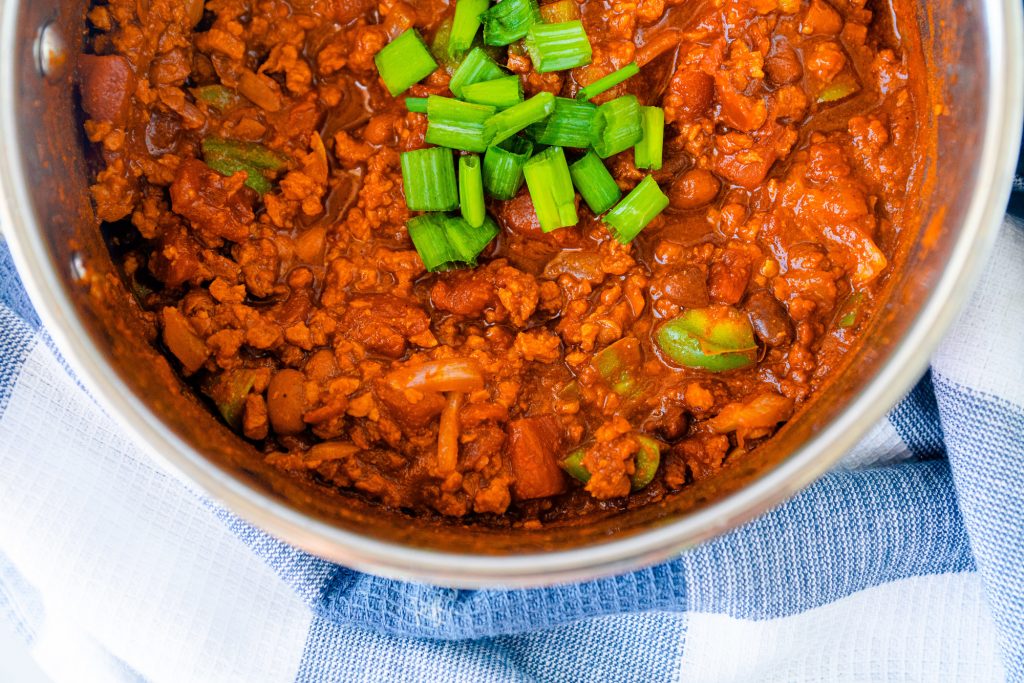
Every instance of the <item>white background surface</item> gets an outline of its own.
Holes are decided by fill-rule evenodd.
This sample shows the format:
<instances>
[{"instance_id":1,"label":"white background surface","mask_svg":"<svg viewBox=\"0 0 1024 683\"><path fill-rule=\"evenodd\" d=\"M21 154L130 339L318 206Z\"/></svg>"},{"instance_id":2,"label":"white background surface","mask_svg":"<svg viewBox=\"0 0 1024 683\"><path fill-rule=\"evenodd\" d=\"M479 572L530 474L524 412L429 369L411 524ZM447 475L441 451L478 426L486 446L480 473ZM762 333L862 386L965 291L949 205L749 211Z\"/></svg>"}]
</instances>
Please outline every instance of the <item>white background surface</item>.
<instances>
[{"instance_id":1,"label":"white background surface","mask_svg":"<svg viewBox=\"0 0 1024 683\"><path fill-rule=\"evenodd\" d=\"M49 683L50 679L43 674L39 668L31 658L21 638L4 624L0 622L0 681L7 683Z\"/></svg>"}]
</instances>

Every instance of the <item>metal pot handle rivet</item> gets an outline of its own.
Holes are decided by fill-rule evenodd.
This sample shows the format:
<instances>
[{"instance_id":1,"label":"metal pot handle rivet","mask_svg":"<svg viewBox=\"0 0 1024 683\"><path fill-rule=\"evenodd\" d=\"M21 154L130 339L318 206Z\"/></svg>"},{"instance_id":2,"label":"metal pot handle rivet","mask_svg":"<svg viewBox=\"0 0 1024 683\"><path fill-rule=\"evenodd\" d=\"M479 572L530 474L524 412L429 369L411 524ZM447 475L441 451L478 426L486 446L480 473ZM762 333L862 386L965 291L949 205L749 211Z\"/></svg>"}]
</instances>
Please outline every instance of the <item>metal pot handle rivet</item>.
<instances>
[{"instance_id":1,"label":"metal pot handle rivet","mask_svg":"<svg viewBox=\"0 0 1024 683\"><path fill-rule=\"evenodd\" d=\"M66 43L60 31L55 22L51 21L42 26L37 34L34 49L37 67L41 75L52 81L57 80L64 75L68 64L68 57Z\"/></svg>"}]
</instances>

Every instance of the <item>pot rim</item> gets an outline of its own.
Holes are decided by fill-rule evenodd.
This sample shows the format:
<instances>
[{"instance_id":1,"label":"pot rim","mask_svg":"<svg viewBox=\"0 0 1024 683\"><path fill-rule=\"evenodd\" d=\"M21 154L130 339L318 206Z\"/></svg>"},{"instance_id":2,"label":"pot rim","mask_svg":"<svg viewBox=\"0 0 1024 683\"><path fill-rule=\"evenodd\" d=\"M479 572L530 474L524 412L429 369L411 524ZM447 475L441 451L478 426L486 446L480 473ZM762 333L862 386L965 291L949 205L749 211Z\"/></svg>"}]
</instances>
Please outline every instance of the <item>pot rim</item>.
<instances>
[{"instance_id":1,"label":"pot rim","mask_svg":"<svg viewBox=\"0 0 1024 683\"><path fill-rule=\"evenodd\" d=\"M0 17L0 219L18 271L47 331L95 398L158 462L192 482L236 514L278 538L333 562L382 576L460 588L530 587L606 576L662 561L689 547L730 530L771 509L813 482L859 441L873 424L912 387L927 367L928 359L972 293L995 242L1015 170L1024 114L1024 18L1019 0L984 0L990 36L988 48L989 73L993 76L976 188L945 270L905 337L875 377L835 420L781 463L749 485L678 520L624 538L574 549L510 556L493 556L422 549L365 537L307 516L219 469L171 431L125 387L85 329L52 268L30 200L18 139L16 112L17 18L21 2L3 2Z\"/></svg>"}]
</instances>

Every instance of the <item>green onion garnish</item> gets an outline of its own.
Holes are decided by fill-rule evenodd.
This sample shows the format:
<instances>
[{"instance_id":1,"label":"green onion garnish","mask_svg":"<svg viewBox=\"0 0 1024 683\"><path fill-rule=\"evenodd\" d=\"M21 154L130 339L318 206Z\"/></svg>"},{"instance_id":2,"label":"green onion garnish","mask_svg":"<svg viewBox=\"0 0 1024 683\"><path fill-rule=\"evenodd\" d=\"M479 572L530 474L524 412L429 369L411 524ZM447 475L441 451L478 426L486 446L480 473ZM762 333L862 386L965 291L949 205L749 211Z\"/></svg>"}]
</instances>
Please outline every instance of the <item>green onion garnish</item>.
<instances>
[{"instance_id":1,"label":"green onion garnish","mask_svg":"<svg viewBox=\"0 0 1024 683\"><path fill-rule=\"evenodd\" d=\"M652 177L648 175L624 200L604 217L604 221L618 241L627 245L669 205L669 200Z\"/></svg>"},{"instance_id":2,"label":"green onion garnish","mask_svg":"<svg viewBox=\"0 0 1024 683\"><path fill-rule=\"evenodd\" d=\"M565 227L575 226L578 222L575 200L575 193L563 149L559 147L549 147L531 159L524 168L524 174L542 230L546 233Z\"/></svg>"},{"instance_id":3,"label":"green onion garnish","mask_svg":"<svg viewBox=\"0 0 1024 683\"><path fill-rule=\"evenodd\" d=\"M608 75L581 89L577 95L577 99L584 101L588 101L613 88L639 73L640 69L636 62L634 62Z\"/></svg>"},{"instance_id":4,"label":"green onion garnish","mask_svg":"<svg viewBox=\"0 0 1024 683\"><path fill-rule=\"evenodd\" d=\"M564 98L556 98L554 112L545 120L529 127L527 133L540 144L584 149L591 145L591 132L597 111L596 105Z\"/></svg>"},{"instance_id":5,"label":"green onion garnish","mask_svg":"<svg viewBox=\"0 0 1024 683\"><path fill-rule=\"evenodd\" d=\"M419 33L414 29L408 29L380 51L375 57L375 63L381 78L392 96L397 97L414 84L430 75L438 66Z\"/></svg>"},{"instance_id":6,"label":"green onion garnish","mask_svg":"<svg viewBox=\"0 0 1024 683\"><path fill-rule=\"evenodd\" d=\"M405 101L406 107L409 112L426 114L427 112L428 99L426 98L407 97Z\"/></svg>"},{"instance_id":7,"label":"green onion garnish","mask_svg":"<svg viewBox=\"0 0 1024 683\"><path fill-rule=\"evenodd\" d=\"M524 98L522 84L519 76L512 75L488 81L463 86L463 99L468 102L496 107L498 109L506 109L522 102Z\"/></svg>"},{"instance_id":8,"label":"green onion garnish","mask_svg":"<svg viewBox=\"0 0 1024 683\"><path fill-rule=\"evenodd\" d=\"M470 226L477 228L483 225L486 215L481 162L480 157L476 155L466 155L459 158L459 193L461 212L462 216Z\"/></svg>"},{"instance_id":9,"label":"green onion garnish","mask_svg":"<svg viewBox=\"0 0 1024 683\"><path fill-rule=\"evenodd\" d=\"M473 104L449 98L433 95L428 98L428 125L425 137L427 143L459 150L484 152L490 144L491 136L488 125L497 110L493 107Z\"/></svg>"},{"instance_id":10,"label":"green onion garnish","mask_svg":"<svg viewBox=\"0 0 1024 683\"><path fill-rule=\"evenodd\" d=\"M485 216L483 223L480 227L473 227L466 221L460 217L449 217L445 223L445 228L449 242L464 264L475 266L479 256L499 232L497 224L489 216Z\"/></svg>"},{"instance_id":11,"label":"green onion garnish","mask_svg":"<svg viewBox=\"0 0 1024 683\"><path fill-rule=\"evenodd\" d=\"M600 106L594 120L591 140L594 148L602 158L607 158L632 147L643 138L640 105L638 99L631 94L610 101Z\"/></svg>"},{"instance_id":12,"label":"green onion garnish","mask_svg":"<svg viewBox=\"0 0 1024 683\"><path fill-rule=\"evenodd\" d=\"M643 132L643 138L634 148L635 164L637 169L661 170L663 162L663 151L665 120L665 112L661 107L641 107L641 117Z\"/></svg>"},{"instance_id":13,"label":"green onion garnish","mask_svg":"<svg viewBox=\"0 0 1024 683\"><path fill-rule=\"evenodd\" d=\"M481 15L486 12L490 4L490 0L458 0L455 6L455 11L449 41L449 51L454 55L459 55L469 50L482 24Z\"/></svg>"},{"instance_id":14,"label":"green onion garnish","mask_svg":"<svg viewBox=\"0 0 1024 683\"><path fill-rule=\"evenodd\" d=\"M517 195L524 181L523 169L533 151L533 145L530 141L520 137L512 137L499 145L491 146L485 154L483 164L483 173L484 185L488 193L493 197L500 200L511 200Z\"/></svg>"},{"instance_id":15,"label":"green onion garnish","mask_svg":"<svg viewBox=\"0 0 1024 683\"><path fill-rule=\"evenodd\" d=\"M572 164L569 168L573 183L593 213L598 216L613 207L621 199L622 193L614 178L596 152L591 150L584 157Z\"/></svg>"},{"instance_id":16,"label":"green onion garnish","mask_svg":"<svg viewBox=\"0 0 1024 683\"><path fill-rule=\"evenodd\" d=\"M558 0L557 2L541 5L540 10L544 22L550 24L557 24L581 19L580 9L577 0Z\"/></svg>"},{"instance_id":17,"label":"green onion garnish","mask_svg":"<svg viewBox=\"0 0 1024 683\"><path fill-rule=\"evenodd\" d=\"M488 127L494 134L491 144L497 144L511 137L531 125L542 121L553 113L555 105L555 96L548 92L541 92L528 100L496 114L488 123ZM511 0L504 0L503 4Z\"/></svg>"},{"instance_id":18,"label":"green onion garnish","mask_svg":"<svg viewBox=\"0 0 1024 683\"><path fill-rule=\"evenodd\" d=\"M428 271L433 272L449 269L452 265L460 262L459 256L448 241L445 229L445 222L447 217L442 214L427 214L412 218L408 224L407 229L415 247Z\"/></svg>"},{"instance_id":19,"label":"green onion garnish","mask_svg":"<svg viewBox=\"0 0 1024 683\"><path fill-rule=\"evenodd\" d=\"M504 0L493 6L483 15L484 27L484 44L495 46L501 46L508 45L526 36L531 26L542 21L537 0Z\"/></svg>"},{"instance_id":20,"label":"green onion garnish","mask_svg":"<svg viewBox=\"0 0 1024 683\"><path fill-rule=\"evenodd\" d=\"M525 45L537 73L544 73L567 70L590 64L593 56L592 47L582 22L578 20L556 24L548 24L538 23L533 25L526 36Z\"/></svg>"},{"instance_id":21,"label":"green onion garnish","mask_svg":"<svg viewBox=\"0 0 1024 683\"><path fill-rule=\"evenodd\" d=\"M402 173L407 205L412 211L450 211L458 207L458 190L456 181L453 154L451 150L439 147L425 149L402 153L401 158Z\"/></svg>"},{"instance_id":22,"label":"green onion garnish","mask_svg":"<svg viewBox=\"0 0 1024 683\"><path fill-rule=\"evenodd\" d=\"M498 64L481 48L477 47L469 52L455 71L450 82L449 89L458 97L462 98L464 86L475 83L493 80L507 75Z\"/></svg>"},{"instance_id":23,"label":"green onion garnish","mask_svg":"<svg viewBox=\"0 0 1024 683\"><path fill-rule=\"evenodd\" d=\"M409 235L429 272L437 272L465 265L474 266L479 255L500 231L493 220L487 217L482 226L475 228L459 217L449 217L442 214L427 214L411 219L408 226Z\"/></svg>"}]
</instances>

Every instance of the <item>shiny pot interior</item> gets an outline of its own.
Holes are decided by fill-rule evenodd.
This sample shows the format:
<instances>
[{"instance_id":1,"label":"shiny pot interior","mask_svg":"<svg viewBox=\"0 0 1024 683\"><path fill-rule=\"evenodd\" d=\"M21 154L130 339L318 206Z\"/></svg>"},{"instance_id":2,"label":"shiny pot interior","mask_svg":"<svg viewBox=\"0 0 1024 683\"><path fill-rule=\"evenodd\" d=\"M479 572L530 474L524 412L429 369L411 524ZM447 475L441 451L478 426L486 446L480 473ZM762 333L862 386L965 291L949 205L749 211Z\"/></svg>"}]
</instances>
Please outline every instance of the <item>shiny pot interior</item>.
<instances>
[{"instance_id":1,"label":"shiny pot interior","mask_svg":"<svg viewBox=\"0 0 1024 683\"><path fill-rule=\"evenodd\" d=\"M802 414L769 443L743 461L661 503L579 526L536 530L477 528L454 521L417 521L354 498L339 506L336 495L302 485L264 464L254 449L212 417L150 343L136 305L114 268L88 198L84 147L74 87L75 58L82 48L87 3L70 0L4 0L0 20L0 195L6 235L29 291L61 349L101 401L158 456L247 519L287 541L332 560L376 573L455 586L533 585L593 577L652 563L740 524L800 490L837 460L920 377L929 355L971 289L994 238L1009 189L1022 123L1021 7L1018 0L922 1L916 17L900 17L919 24L924 43L917 46L928 76L917 75L923 101L945 105L931 114L932 154L922 165L918 184L923 218L914 242L900 254L883 305L863 337L865 341Z\"/></svg>"}]
</instances>

